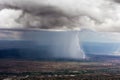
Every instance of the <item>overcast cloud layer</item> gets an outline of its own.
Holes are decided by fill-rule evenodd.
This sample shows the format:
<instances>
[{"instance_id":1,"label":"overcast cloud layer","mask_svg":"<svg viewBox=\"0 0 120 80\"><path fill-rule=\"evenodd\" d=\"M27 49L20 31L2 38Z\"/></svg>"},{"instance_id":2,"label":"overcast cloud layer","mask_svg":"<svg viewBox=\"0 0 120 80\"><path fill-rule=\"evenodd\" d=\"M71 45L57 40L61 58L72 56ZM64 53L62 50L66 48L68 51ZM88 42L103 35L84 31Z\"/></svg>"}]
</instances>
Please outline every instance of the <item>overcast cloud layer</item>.
<instances>
[{"instance_id":1,"label":"overcast cloud layer","mask_svg":"<svg viewBox=\"0 0 120 80\"><path fill-rule=\"evenodd\" d=\"M1 28L31 28L50 29L61 29L65 30L70 29L79 29L86 28L91 30L100 31L112 31L119 32L120 30L120 1L118 0L0 0L0 24Z\"/></svg>"}]
</instances>

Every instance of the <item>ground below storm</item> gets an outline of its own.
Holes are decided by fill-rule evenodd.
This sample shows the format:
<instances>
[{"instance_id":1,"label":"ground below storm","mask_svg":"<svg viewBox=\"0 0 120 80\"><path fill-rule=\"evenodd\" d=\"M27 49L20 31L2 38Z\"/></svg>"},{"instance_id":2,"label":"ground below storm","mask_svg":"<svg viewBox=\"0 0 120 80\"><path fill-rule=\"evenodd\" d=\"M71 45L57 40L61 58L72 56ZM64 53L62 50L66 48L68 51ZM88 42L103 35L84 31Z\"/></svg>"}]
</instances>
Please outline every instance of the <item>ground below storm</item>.
<instances>
[{"instance_id":1,"label":"ground below storm","mask_svg":"<svg viewBox=\"0 0 120 80\"><path fill-rule=\"evenodd\" d=\"M103 80L103 79L107 80L111 79L113 80L120 79L120 60L114 59L114 60L96 61L97 62L93 61L39 61L21 60L3 59L1 59L0 62L0 80L60 80L58 79L67 80L99 80Z\"/></svg>"}]
</instances>

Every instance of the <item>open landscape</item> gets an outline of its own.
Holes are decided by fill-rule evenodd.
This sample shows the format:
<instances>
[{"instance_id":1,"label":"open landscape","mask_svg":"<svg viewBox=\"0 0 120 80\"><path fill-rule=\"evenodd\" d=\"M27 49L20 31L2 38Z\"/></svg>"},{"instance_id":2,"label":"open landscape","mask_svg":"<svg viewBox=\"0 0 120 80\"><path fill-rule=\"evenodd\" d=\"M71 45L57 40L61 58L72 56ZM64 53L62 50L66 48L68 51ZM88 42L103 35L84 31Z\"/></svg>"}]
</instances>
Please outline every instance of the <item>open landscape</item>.
<instances>
[{"instance_id":1,"label":"open landscape","mask_svg":"<svg viewBox=\"0 0 120 80\"><path fill-rule=\"evenodd\" d=\"M0 80L120 80L120 0L0 0Z\"/></svg>"},{"instance_id":2,"label":"open landscape","mask_svg":"<svg viewBox=\"0 0 120 80\"><path fill-rule=\"evenodd\" d=\"M5 59L1 59L0 62L0 80L119 80L120 78L120 59L116 58L113 59L97 61L90 60L78 61L37 61L23 60Z\"/></svg>"}]
</instances>

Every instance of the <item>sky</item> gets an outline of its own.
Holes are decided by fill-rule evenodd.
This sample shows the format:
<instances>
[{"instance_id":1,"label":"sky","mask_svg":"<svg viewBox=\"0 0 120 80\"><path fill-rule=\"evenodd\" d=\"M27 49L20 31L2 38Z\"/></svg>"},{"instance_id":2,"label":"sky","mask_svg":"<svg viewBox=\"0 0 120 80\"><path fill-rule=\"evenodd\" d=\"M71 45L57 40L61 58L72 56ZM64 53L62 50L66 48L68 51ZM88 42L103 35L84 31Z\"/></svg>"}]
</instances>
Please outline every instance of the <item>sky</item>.
<instances>
[{"instance_id":1,"label":"sky","mask_svg":"<svg viewBox=\"0 0 120 80\"><path fill-rule=\"evenodd\" d=\"M120 1L118 0L74 0L43 0L45 1L37 0L9 0L0 0L0 24L0 28L7 28L11 29L18 28L28 28L43 29L47 30L51 29L55 29L55 31L68 30L68 29L75 30L73 29L81 30L80 33L80 41L83 42L119 42L120 40L120 32L119 34L120 28L120 9L119 11L120 5ZM14 32L14 36L10 37L14 39L16 38L20 39L19 38L20 33ZM4 34L1 34L2 38L6 38ZM26 4L29 2L31 4Z\"/></svg>"},{"instance_id":2,"label":"sky","mask_svg":"<svg viewBox=\"0 0 120 80\"><path fill-rule=\"evenodd\" d=\"M1 28L36 28L43 29L66 30L70 29L73 30L80 30L84 28L85 28L96 31L105 32L119 32L120 30L120 7L120 1L118 0L0 0L0 23Z\"/></svg>"},{"instance_id":3,"label":"sky","mask_svg":"<svg viewBox=\"0 0 120 80\"><path fill-rule=\"evenodd\" d=\"M48 33L42 34L43 33L39 34L42 38L46 37L46 41L48 41L49 42L47 38L50 38L51 40L55 38L54 42L52 43L54 44L60 42L61 42L63 47L65 47L64 43L67 44L67 48L68 46L70 51L72 49L74 54L71 53L71 56L75 55L75 58L78 53L77 50L82 53L83 52L78 49L82 49L80 45L76 45L80 42L78 42L78 38L76 37L77 33L71 34L64 33L67 35L61 34L61 30L62 31L80 31L79 34L79 40L81 43L84 42L96 42L101 43L99 42L112 43L119 43L120 41L120 1L118 0L0 0L0 28L3 29L32 29L38 30L41 29L46 31L44 32L48 31ZM16 40L27 39L20 36L24 34L25 33L13 32L7 32L7 36L6 34L5 36L6 32L5 33L0 30L1 31L0 38L3 39L18 39ZM28 33L28 39L34 39L34 37L37 39L34 35L30 33L30 36ZM61 38L60 36L57 40L56 36L58 37L56 33L60 33ZM71 47L69 47L67 41L68 40L70 41ZM50 30L54 33L52 34L48 34ZM72 36L76 38L73 40ZM64 49L61 46L62 50ZM43 38L43 41L45 44L44 40ZM74 43L71 42L75 41L74 42ZM71 48L75 47L74 48L74 49ZM53 50L55 50L54 47ZM64 40L62 41L59 40Z\"/></svg>"},{"instance_id":4,"label":"sky","mask_svg":"<svg viewBox=\"0 0 120 80\"><path fill-rule=\"evenodd\" d=\"M80 38L80 42L97 42L100 43L98 42L111 43L120 43L120 33L116 32L99 32L83 29L85 30L80 31L80 36L79 34Z\"/></svg>"},{"instance_id":5,"label":"sky","mask_svg":"<svg viewBox=\"0 0 120 80\"><path fill-rule=\"evenodd\" d=\"M26 38L28 41L30 36L32 38L34 38L32 39L38 38L36 39L43 38L44 42L43 40L43 43L48 40L49 37L49 40L53 38L54 39L56 39L57 36L62 39L63 38L64 38L65 33L67 33L72 36L71 34L73 33L74 34L73 32L77 33L78 32L79 32L79 39L80 43L89 42L96 42L101 43L99 42L108 43L120 43L120 33L116 32L101 32L93 31L86 29L84 29L80 31L68 31L69 32L65 31L52 31L54 30L49 31L43 30L39 31L35 30L36 32L36 37L34 33L33 36L31 33L28 38L27 36ZM22 35L24 31L23 29L22 32L20 29L20 32L18 28L18 30L12 29L14 30L11 30L7 29L9 30L4 29L3 31L1 28L0 33L0 40L21 40L25 38L25 37L23 38L22 39ZM29 32L29 30L26 32L26 29L25 31L26 33L29 33L33 31L31 29ZM38 36L39 34L39 38Z\"/></svg>"}]
</instances>

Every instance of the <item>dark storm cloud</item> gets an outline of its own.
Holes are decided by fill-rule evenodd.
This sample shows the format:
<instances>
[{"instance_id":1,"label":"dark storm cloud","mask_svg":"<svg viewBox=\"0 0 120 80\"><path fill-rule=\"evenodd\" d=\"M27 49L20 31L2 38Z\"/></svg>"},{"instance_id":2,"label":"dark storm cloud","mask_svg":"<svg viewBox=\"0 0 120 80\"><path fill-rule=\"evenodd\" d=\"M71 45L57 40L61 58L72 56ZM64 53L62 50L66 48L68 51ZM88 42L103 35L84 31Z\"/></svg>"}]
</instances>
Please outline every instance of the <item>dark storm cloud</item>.
<instances>
[{"instance_id":1,"label":"dark storm cloud","mask_svg":"<svg viewBox=\"0 0 120 80\"><path fill-rule=\"evenodd\" d=\"M51 0L28 0L10 0L12 1L6 0L0 0L0 10L1 8L0 15L0 26L7 26L7 28L14 28L13 26L17 26L16 28L20 28L22 25L22 28L30 28L55 29L65 29L63 30L70 29L79 29L86 28L98 31L116 31L116 32L120 31L120 26L119 28L120 22L120 5L115 3L119 3L120 1L118 0L88 0Z\"/></svg>"},{"instance_id":2,"label":"dark storm cloud","mask_svg":"<svg viewBox=\"0 0 120 80\"><path fill-rule=\"evenodd\" d=\"M30 4L28 5L24 4L26 5L22 4L15 5L7 4L3 4L5 5L1 5L2 7L0 8L4 9L7 8L9 9L22 10L23 12L21 16L19 16L19 17L16 21L21 24L22 24L26 27L31 28L44 28L42 29L57 28L67 26L69 26L69 28L74 25L71 24L73 20L72 16L71 16L67 14L59 8L57 7L45 5L39 5L41 4L37 5L33 4L35 5Z\"/></svg>"},{"instance_id":3,"label":"dark storm cloud","mask_svg":"<svg viewBox=\"0 0 120 80\"><path fill-rule=\"evenodd\" d=\"M120 3L120 0L113 0L115 1L113 2Z\"/></svg>"}]
</instances>

